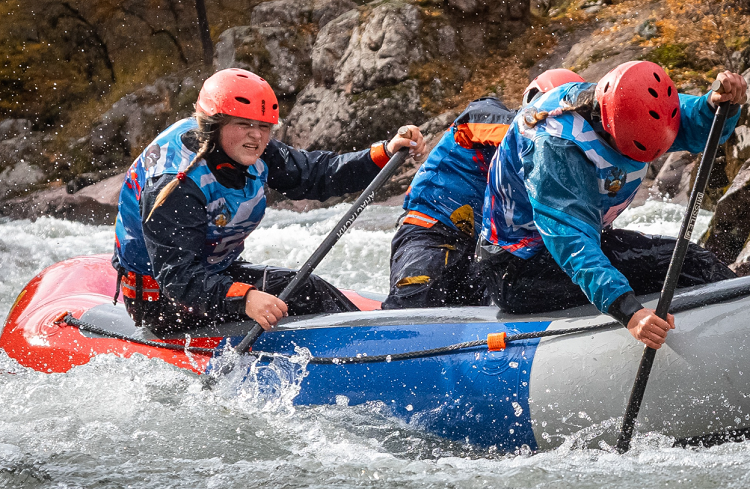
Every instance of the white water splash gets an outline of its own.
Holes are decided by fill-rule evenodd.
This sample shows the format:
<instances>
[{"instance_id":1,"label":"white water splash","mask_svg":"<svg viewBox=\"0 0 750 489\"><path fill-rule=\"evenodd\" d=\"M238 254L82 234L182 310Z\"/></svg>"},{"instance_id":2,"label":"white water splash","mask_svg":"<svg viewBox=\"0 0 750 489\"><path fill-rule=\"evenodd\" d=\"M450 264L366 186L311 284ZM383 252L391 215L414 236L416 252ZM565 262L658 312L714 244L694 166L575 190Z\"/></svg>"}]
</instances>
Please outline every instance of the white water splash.
<instances>
[{"instance_id":1,"label":"white water splash","mask_svg":"<svg viewBox=\"0 0 750 489\"><path fill-rule=\"evenodd\" d=\"M127 360L106 354L65 374L43 374L26 369L0 351L0 487L150 487L194 487L227 488L296 486L311 487L597 488L602 487L748 487L750 483L750 442L687 450L671 448L671 440L650 434L637 436L628 455L613 454L611 447L588 448L609 425L585 430L566 439L558 449L530 456L529 449L508 455L441 439L392 418L386 403L301 407L292 404L306 369L303 351L295 360L272 358L270 363L249 364L215 391L204 391L198 376L138 354ZM45 266L75 255L112 252L112 227L88 226L52 219L35 221L0 221L0 314L4 317L20 289ZM319 273L338 286L384 292L387 286L389 246L399 208L374 208L366 212L321 265ZM306 259L347 207L339 206L303 214L270 210L260 229L247 241L246 260L292 267ZM684 208L657 202L626 210L616 225L643 231L676 233ZM263 391L250 378L267 375L273 388ZM702 213L694 236L699 236L709 217Z\"/></svg>"}]
</instances>

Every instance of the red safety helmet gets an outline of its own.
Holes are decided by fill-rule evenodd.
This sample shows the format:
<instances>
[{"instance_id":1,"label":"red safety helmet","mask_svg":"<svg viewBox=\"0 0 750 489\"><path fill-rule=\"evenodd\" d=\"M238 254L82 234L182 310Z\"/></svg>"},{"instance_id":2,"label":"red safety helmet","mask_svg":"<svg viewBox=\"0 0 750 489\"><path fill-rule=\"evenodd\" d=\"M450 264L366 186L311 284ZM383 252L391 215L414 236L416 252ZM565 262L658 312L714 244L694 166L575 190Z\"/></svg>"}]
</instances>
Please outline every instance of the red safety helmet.
<instances>
[{"instance_id":1,"label":"red safety helmet","mask_svg":"<svg viewBox=\"0 0 750 489\"><path fill-rule=\"evenodd\" d=\"M272 88L264 79L253 73L246 70L235 68L220 70L205 81L199 94L196 104L196 111L211 116L218 114L222 114L274 124L278 123L279 114L278 101Z\"/></svg>"},{"instance_id":2,"label":"red safety helmet","mask_svg":"<svg viewBox=\"0 0 750 489\"><path fill-rule=\"evenodd\" d=\"M579 74L567 69L550 69L537 76L524 91L522 103L524 106L529 104L539 93L545 93L554 88L570 82L586 82Z\"/></svg>"},{"instance_id":3,"label":"red safety helmet","mask_svg":"<svg viewBox=\"0 0 750 489\"><path fill-rule=\"evenodd\" d=\"M613 138L618 150L624 155L641 162L650 162L663 154L670 148L676 137L680 126L680 102L675 84L659 65L648 61L632 61L620 65L611 71L598 82L596 89L596 97L601 109L601 117L604 128Z\"/></svg>"}]
</instances>

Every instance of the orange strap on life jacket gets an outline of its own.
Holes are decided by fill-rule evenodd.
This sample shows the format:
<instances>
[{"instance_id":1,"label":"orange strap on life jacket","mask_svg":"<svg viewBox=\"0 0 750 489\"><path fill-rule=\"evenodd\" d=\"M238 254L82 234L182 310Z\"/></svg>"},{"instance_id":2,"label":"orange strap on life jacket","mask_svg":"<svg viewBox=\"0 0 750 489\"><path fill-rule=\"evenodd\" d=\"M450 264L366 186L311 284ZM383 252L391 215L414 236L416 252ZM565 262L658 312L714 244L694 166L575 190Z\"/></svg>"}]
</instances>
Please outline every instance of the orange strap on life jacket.
<instances>
[{"instance_id":1,"label":"orange strap on life jacket","mask_svg":"<svg viewBox=\"0 0 750 489\"><path fill-rule=\"evenodd\" d=\"M142 284L142 294L141 299L145 301L155 301L159 300L160 294L160 289L159 285L153 277L146 275L141 276ZM135 300L137 296L137 290L138 286L137 281L137 274L131 271L123 275L121 282L121 287L123 296L133 300Z\"/></svg>"}]
</instances>

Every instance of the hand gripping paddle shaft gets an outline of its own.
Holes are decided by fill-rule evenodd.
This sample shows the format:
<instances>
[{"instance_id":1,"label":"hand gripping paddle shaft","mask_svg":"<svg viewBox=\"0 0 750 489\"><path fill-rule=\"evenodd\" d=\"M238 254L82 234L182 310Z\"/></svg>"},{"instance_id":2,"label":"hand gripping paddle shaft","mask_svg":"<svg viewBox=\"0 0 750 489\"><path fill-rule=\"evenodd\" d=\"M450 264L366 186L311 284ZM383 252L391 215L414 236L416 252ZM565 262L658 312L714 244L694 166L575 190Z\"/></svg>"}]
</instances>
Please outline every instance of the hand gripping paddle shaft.
<instances>
[{"instance_id":1,"label":"hand gripping paddle shaft","mask_svg":"<svg viewBox=\"0 0 750 489\"><path fill-rule=\"evenodd\" d=\"M675 248L670 263L656 310L657 316L666 320L696 220L712 168L729 109L729 101L720 104L716 112L705 148L700 163L695 183L690 196L686 214L683 219ZM641 405L652 366L655 358L656 350L646 346L643 354L625 413L621 430L616 447L621 454L629 450L635 424ZM722 93L721 83L717 81L711 86L712 90Z\"/></svg>"}]
</instances>

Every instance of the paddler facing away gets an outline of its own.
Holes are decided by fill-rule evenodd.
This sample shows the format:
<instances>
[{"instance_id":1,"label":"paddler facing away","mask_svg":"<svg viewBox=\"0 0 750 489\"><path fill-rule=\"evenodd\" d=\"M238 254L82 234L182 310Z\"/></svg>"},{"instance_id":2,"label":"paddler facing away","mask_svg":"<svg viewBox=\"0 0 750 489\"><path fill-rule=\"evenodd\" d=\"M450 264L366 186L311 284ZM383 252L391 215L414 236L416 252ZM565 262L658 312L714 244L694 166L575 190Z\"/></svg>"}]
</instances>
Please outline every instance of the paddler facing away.
<instances>
[{"instance_id":1,"label":"paddler facing away","mask_svg":"<svg viewBox=\"0 0 750 489\"><path fill-rule=\"evenodd\" d=\"M416 126L410 126L410 138L400 137L374 144L370 149L340 155L330 152L297 150L269 137L279 115L277 98L267 82L249 71L229 68L218 72L206 80L197 99L195 116L177 122L159 135L133 163L121 189L113 265L118 271L127 310L136 322L158 330L185 329L212 322L252 318L267 330L287 315L355 310L355 306L334 287L313 274L288 304L275 297L295 274L293 270L248 264L239 259L246 238L259 224L266 209L265 184L292 199L324 199L364 189L396 151L408 146L415 155L424 152L423 138Z\"/></svg>"},{"instance_id":2,"label":"paddler facing away","mask_svg":"<svg viewBox=\"0 0 750 489\"><path fill-rule=\"evenodd\" d=\"M635 295L660 291L675 243L675 239L610 228L611 223L630 205L651 161L668 151L686 150L695 153L703 151L718 103L731 101L730 112L720 141L725 141L733 131L739 117L739 105L747 101L747 84L741 75L727 71L717 75L725 93L711 92L700 97L677 93L676 86L660 66L643 60L620 64L597 83L571 83L545 93L517 115L490 168L478 254L493 301L505 311L523 313L562 309L590 302L625 325L633 336L650 347L658 350L675 322L670 314L665 322L638 301ZM693 244L688 251L678 286L689 286L731 278L736 275L709 252Z\"/></svg>"},{"instance_id":3,"label":"paddler facing away","mask_svg":"<svg viewBox=\"0 0 750 489\"><path fill-rule=\"evenodd\" d=\"M471 102L452 124L418 170L408 189L403 206L406 213L392 241L390 268L390 292L383 304L384 309L480 305L485 303L485 289L475 267L474 256L479 231L481 227L482 205L487 184L487 174L490 162L516 114L495 97L486 97ZM571 70L555 69L546 71L534 79L523 93L524 106L540 94L565 83L585 81Z\"/></svg>"}]
</instances>

